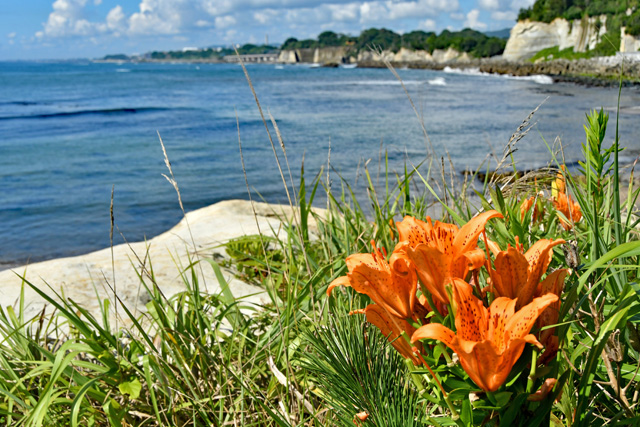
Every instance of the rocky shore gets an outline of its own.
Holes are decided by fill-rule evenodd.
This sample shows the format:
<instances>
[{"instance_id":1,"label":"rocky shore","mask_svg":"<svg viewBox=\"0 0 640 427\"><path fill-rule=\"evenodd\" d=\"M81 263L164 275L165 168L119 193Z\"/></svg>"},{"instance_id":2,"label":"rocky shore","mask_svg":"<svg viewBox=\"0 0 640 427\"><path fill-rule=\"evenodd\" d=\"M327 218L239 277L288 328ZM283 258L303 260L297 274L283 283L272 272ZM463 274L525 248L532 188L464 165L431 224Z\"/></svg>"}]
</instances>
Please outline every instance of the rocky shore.
<instances>
[{"instance_id":1,"label":"rocky shore","mask_svg":"<svg viewBox=\"0 0 640 427\"><path fill-rule=\"evenodd\" d=\"M150 287L151 281L150 277L151 265L157 285L164 295L168 298L186 289L180 272L188 266L190 262L207 258L219 261L227 257L223 244L234 238L261 233L272 236L283 231L283 221L293 217L294 211L288 206L255 203L253 207L250 202L242 200L228 200L190 212L181 222L168 231L148 241L118 245L113 248L113 262L110 248L75 257L55 259L0 271L0 303L2 307L17 306L24 277L48 295L61 294L79 304L99 318L102 300L111 299L111 315L113 319L113 295L115 290L121 303L126 305L133 313L145 312L149 296L141 282L141 276ZM238 280L232 270L223 269L223 274L234 296L242 301L243 305L251 304L262 305L271 301L264 289ZM208 262L203 262L195 269L201 288L208 293L219 293L221 289L213 269ZM45 300L25 284L24 318L34 317L46 307Z\"/></svg>"},{"instance_id":2,"label":"rocky shore","mask_svg":"<svg viewBox=\"0 0 640 427\"><path fill-rule=\"evenodd\" d=\"M391 65L397 68L425 69L442 70L446 68L459 69L471 69L486 73L499 74L506 74L516 76L548 75L558 82L570 82L594 86L617 86L622 64L623 76L623 85L640 85L640 59L635 60L620 56L577 60L572 61L561 59L534 63L526 61L510 61L499 58L479 59L452 60L444 62L426 61L413 61L409 62L397 61L390 61ZM370 60L358 62L358 67L369 68L383 68L387 66L380 60Z\"/></svg>"}]
</instances>

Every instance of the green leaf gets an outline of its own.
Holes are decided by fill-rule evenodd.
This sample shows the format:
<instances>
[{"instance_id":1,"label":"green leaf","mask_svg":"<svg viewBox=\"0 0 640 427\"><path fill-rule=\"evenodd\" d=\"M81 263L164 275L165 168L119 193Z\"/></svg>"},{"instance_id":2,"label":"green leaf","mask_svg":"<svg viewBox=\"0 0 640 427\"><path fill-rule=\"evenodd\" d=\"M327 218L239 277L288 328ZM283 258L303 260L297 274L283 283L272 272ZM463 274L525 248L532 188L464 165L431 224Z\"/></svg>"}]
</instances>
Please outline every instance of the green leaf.
<instances>
[{"instance_id":1,"label":"green leaf","mask_svg":"<svg viewBox=\"0 0 640 427\"><path fill-rule=\"evenodd\" d=\"M593 272L597 269L616 258L623 257L630 257L640 255L640 241L634 241L622 244L614 248L595 261L588 270L581 275L579 280L578 293L579 293Z\"/></svg>"},{"instance_id":2,"label":"green leaf","mask_svg":"<svg viewBox=\"0 0 640 427\"><path fill-rule=\"evenodd\" d=\"M496 406L498 407L502 407L506 406L510 399L513 394L512 392L502 391L504 392L501 392L487 393L487 396L492 403Z\"/></svg>"},{"instance_id":3,"label":"green leaf","mask_svg":"<svg viewBox=\"0 0 640 427\"><path fill-rule=\"evenodd\" d=\"M142 387L140 382L137 378L133 378L135 379L129 381L123 382L118 385L119 390L123 394L129 395L131 399L136 399L139 397Z\"/></svg>"},{"instance_id":4,"label":"green leaf","mask_svg":"<svg viewBox=\"0 0 640 427\"><path fill-rule=\"evenodd\" d=\"M111 426L122 426L122 420L125 414L125 411L118 402L113 399L109 399L103 406L103 408L109 420Z\"/></svg>"}]
</instances>

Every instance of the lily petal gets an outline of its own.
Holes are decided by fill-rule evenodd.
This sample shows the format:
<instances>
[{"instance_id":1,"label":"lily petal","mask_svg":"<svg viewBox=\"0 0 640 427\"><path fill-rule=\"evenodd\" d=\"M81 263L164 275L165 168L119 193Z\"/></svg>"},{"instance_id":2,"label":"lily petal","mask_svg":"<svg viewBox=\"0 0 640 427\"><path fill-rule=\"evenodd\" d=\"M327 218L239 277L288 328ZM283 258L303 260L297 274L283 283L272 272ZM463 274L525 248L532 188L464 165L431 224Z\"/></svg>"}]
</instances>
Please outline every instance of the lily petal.
<instances>
[{"instance_id":1,"label":"lily petal","mask_svg":"<svg viewBox=\"0 0 640 427\"><path fill-rule=\"evenodd\" d=\"M451 276L465 279L470 271L479 269L484 264L486 259L485 252L479 248L474 250L468 251L461 254L455 259L454 259L450 268Z\"/></svg>"},{"instance_id":2,"label":"lily petal","mask_svg":"<svg viewBox=\"0 0 640 427\"><path fill-rule=\"evenodd\" d=\"M504 375L504 379L500 380L502 376L495 368L501 365L502 358L496 352L490 341L483 341L474 344L471 351L461 351L457 353L462 366L473 381L481 388L486 391L495 391L504 382L510 371L510 366Z\"/></svg>"},{"instance_id":3,"label":"lily petal","mask_svg":"<svg viewBox=\"0 0 640 427\"><path fill-rule=\"evenodd\" d=\"M347 257L346 262L349 272L346 277L336 279L329 285L328 294L337 286L351 286L356 292L368 295L373 301L382 306L393 315L402 318L412 317L416 297L417 283L417 277L412 269L403 269L396 271L389 265L380 252L376 251L372 254L355 254Z\"/></svg>"},{"instance_id":4,"label":"lily petal","mask_svg":"<svg viewBox=\"0 0 640 427\"><path fill-rule=\"evenodd\" d=\"M559 297L563 289L565 279L568 273L568 269L559 269L550 274L540 283L536 292L537 295L541 295L551 293ZM558 300L547 307L539 316L537 322L537 326L540 328L558 323L560 305L560 301ZM546 346L550 338L555 332L555 328L549 328L540 332L540 341Z\"/></svg>"},{"instance_id":5,"label":"lily petal","mask_svg":"<svg viewBox=\"0 0 640 427\"><path fill-rule=\"evenodd\" d=\"M487 309L483 306L483 302L474 296L472 287L461 279L454 279L453 286L453 297L456 311L455 320L455 324L458 337L462 340L478 342L486 339Z\"/></svg>"},{"instance_id":6,"label":"lily petal","mask_svg":"<svg viewBox=\"0 0 640 427\"><path fill-rule=\"evenodd\" d=\"M501 250L498 244L495 242L489 239L487 239L486 244L488 248L494 256L497 256L501 251Z\"/></svg>"},{"instance_id":7,"label":"lily petal","mask_svg":"<svg viewBox=\"0 0 640 427\"><path fill-rule=\"evenodd\" d=\"M513 247L509 246L507 250L499 253L494 260L495 272L499 278L492 277L497 280L494 281L494 287L498 296L512 298L518 298L520 291L526 285L528 277L528 270L529 264L525 256L521 254L518 250Z\"/></svg>"},{"instance_id":8,"label":"lily petal","mask_svg":"<svg viewBox=\"0 0 640 427\"><path fill-rule=\"evenodd\" d=\"M399 242L408 241L412 248L414 248L420 244L428 244L430 240L428 235L432 234L433 227L430 221L430 218L427 217L428 222L424 222L413 217L409 216L405 216L403 221L395 223L398 230L399 238Z\"/></svg>"},{"instance_id":9,"label":"lily petal","mask_svg":"<svg viewBox=\"0 0 640 427\"><path fill-rule=\"evenodd\" d=\"M530 303L520 309L509 319L506 326L505 339L508 340L514 340L525 337L530 331L540 314L550 305L559 300L556 295L550 293L540 297L536 298Z\"/></svg>"},{"instance_id":10,"label":"lily petal","mask_svg":"<svg viewBox=\"0 0 640 427\"><path fill-rule=\"evenodd\" d=\"M492 218L504 216L495 210L491 210L478 215L465 224L457 233L453 242L454 251L458 254L460 254L476 248L479 235L481 234L485 227L487 221Z\"/></svg>"},{"instance_id":11,"label":"lily petal","mask_svg":"<svg viewBox=\"0 0 640 427\"><path fill-rule=\"evenodd\" d=\"M548 239L542 239L538 241L526 252L525 257L529 265L528 274L528 279L526 284L518 293L518 300L517 309L529 303L533 297L543 274L545 274L553 256L552 248L560 244L565 243L565 240L561 239L552 240Z\"/></svg>"},{"instance_id":12,"label":"lily petal","mask_svg":"<svg viewBox=\"0 0 640 427\"><path fill-rule=\"evenodd\" d=\"M490 340L498 353L504 352L508 343L505 340L505 333L507 320L513 316L515 311L516 300L508 298L503 297L494 299L489 309L487 340Z\"/></svg>"},{"instance_id":13,"label":"lily petal","mask_svg":"<svg viewBox=\"0 0 640 427\"><path fill-rule=\"evenodd\" d=\"M432 339L441 341L455 352L457 352L458 348L456 334L450 329L438 323L429 323L431 324L424 325L417 329L412 335L411 340L414 344L417 341L424 339Z\"/></svg>"},{"instance_id":14,"label":"lily petal","mask_svg":"<svg viewBox=\"0 0 640 427\"><path fill-rule=\"evenodd\" d=\"M436 300L446 304L449 304L449 298L444 288L446 279L449 275L449 266L450 258L437 249L425 244L420 244L414 250L409 247L405 247L406 252L416 268L416 272L422 283Z\"/></svg>"},{"instance_id":15,"label":"lily petal","mask_svg":"<svg viewBox=\"0 0 640 427\"><path fill-rule=\"evenodd\" d=\"M436 243L436 247L442 252L446 254L452 254L453 252L455 238L459 232L459 228L454 224L440 222L437 220L433 228L434 238L434 243Z\"/></svg>"},{"instance_id":16,"label":"lily petal","mask_svg":"<svg viewBox=\"0 0 640 427\"><path fill-rule=\"evenodd\" d=\"M381 332L389 341L394 348L404 357L412 360L415 366L419 365L420 361L413 353L412 347L406 339L401 334L406 331L408 338L413 335L416 329L403 319L395 318L391 315L382 307L376 304L370 304L364 310L367 320L378 328Z\"/></svg>"}]
</instances>

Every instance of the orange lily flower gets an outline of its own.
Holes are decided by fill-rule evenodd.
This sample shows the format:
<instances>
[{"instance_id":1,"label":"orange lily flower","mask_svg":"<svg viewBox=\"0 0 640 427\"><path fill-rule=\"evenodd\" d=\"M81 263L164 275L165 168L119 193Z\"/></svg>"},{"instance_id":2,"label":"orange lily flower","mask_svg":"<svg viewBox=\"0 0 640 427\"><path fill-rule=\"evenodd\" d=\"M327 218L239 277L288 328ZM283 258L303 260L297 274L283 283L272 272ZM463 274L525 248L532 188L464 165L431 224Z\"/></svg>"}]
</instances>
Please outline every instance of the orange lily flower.
<instances>
[{"instance_id":1,"label":"orange lily flower","mask_svg":"<svg viewBox=\"0 0 640 427\"><path fill-rule=\"evenodd\" d=\"M551 199L557 211L563 214L569 221L565 220L562 216L558 215L560 223L565 230L570 230L573 226L573 224L579 222L582 216L581 210L578 203L574 202L571 197L566 192L566 183L565 178L562 172L558 172L556 178L552 184ZM566 169L564 165L561 165L561 169L566 173Z\"/></svg>"},{"instance_id":2,"label":"orange lily flower","mask_svg":"<svg viewBox=\"0 0 640 427\"><path fill-rule=\"evenodd\" d=\"M527 397L527 400L537 402L544 400L547 396L553 389L557 381L555 378L547 378L544 382L539 390L532 394Z\"/></svg>"},{"instance_id":3,"label":"orange lily flower","mask_svg":"<svg viewBox=\"0 0 640 427\"><path fill-rule=\"evenodd\" d=\"M523 255L522 245L517 242L515 247L509 246L506 251L497 252L494 264L495 270L490 270L494 291L497 296L517 299L517 305L518 309L531 302L534 297L542 295L536 293L539 287L541 278L546 272L553 256L552 247L566 242L562 239L551 240L547 239L542 239L537 242ZM496 246L490 246L491 250L495 252ZM561 289L555 294L560 295Z\"/></svg>"},{"instance_id":4,"label":"orange lily flower","mask_svg":"<svg viewBox=\"0 0 640 427\"><path fill-rule=\"evenodd\" d=\"M448 304L449 299L445 286L451 283L453 278L465 279L469 271L478 269L485 263L485 252L477 248L478 238L483 231L486 223L489 219L503 216L498 212L494 210L479 214L462 227L437 221L433 225L430 217L424 222L408 216L401 222L397 223L400 242L396 247L392 259L396 256L406 256L411 260L422 283L435 299L441 303Z\"/></svg>"},{"instance_id":5,"label":"orange lily flower","mask_svg":"<svg viewBox=\"0 0 640 427\"><path fill-rule=\"evenodd\" d=\"M521 355L527 342L542 348L535 336L529 333L539 315L551 304L558 300L557 295L549 294L534 300L516 312L516 300L503 297L495 299L488 309L483 306L483 302L474 296L470 286L459 286L459 278L454 283L453 291L454 304L457 311L455 317L456 333L441 324L433 323L422 326L412 335L412 342L427 338L441 341L457 354L463 368L474 382L485 391L496 391L506 380L513 366Z\"/></svg>"},{"instance_id":6,"label":"orange lily flower","mask_svg":"<svg viewBox=\"0 0 640 427\"><path fill-rule=\"evenodd\" d=\"M555 197L559 193L566 193L566 183L565 178L563 172L566 173L566 169L565 165L561 165L560 167L562 171L558 171L555 179L552 185L552 197Z\"/></svg>"},{"instance_id":7,"label":"orange lily flower","mask_svg":"<svg viewBox=\"0 0 640 427\"><path fill-rule=\"evenodd\" d=\"M553 200L553 204L557 211L563 214L566 219L559 215L558 216L561 226L566 230L570 230L573 226L573 224L579 222L582 216L581 210L579 204L571 199L572 197L563 192L558 192L557 196Z\"/></svg>"},{"instance_id":8,"label":"orange lily flower","mask_svg":"<svg viewBox=\"0 0 640 427\"><path fill-rule=\"evenodd\" d=\"M409 339L416 330L410 323L403 319L398 318L391 315L383 308L375 304L370 304L362 311L366 316L368 322L376 326L389 341L394 348L404 357L413 361L414 365L418 366L420 362L418 358L413 353L412 346L402 334L405 331Z\"/></svg>"},{"instance_id":9,"label":"orange lily flower","mask_svg":"<svg viewBox=\"0 0 640 427\"><path fill-rule=\"evenodd\" d=\"M538 207L538 203L536 203L536 198L537 197L533 196L526 199L521 203L520 207L521 221L523 221L527 212L533 207L533 212L531 220L534 224L536 222L540 219L544 213L544 209L540 210Z\"/></svg>"},{"instance_id":10,"label":"orange lily flower","mask_svg":"<svg viewBox=\"0 0 640 427\"><path fill-rule=\"evenodd\" d=\"M391 315L404 319L412 317L416 300L417 280L415 271L410 267L407 259L401 256L393 257L390 265L380 251L373 242L375 250L372 254L354 254L347 257L346 262L349 272L346 276L339 277L330 284L327 290L328 297L336 286L351 286L356 292L368 295L375 303L379 305Z\"/></svg>"},{"instance_id":11,"label":"orange lily flower","mask_svg":"<svg viewBox=\"0 0 640 427\"><path fill-rule=\"evenodd\" d=\"M559 297L563 291L565 278L569 273L569 269L558 269L546 277L537 287L536 294L538 296L549 293L553 293ZM539 317L537 321L538 328L556 324L559 318L560 299L549 306ZM540 342L548 348L545 352L545 358L548 357L549 347L557 347L557 337L554 336L555 332L555 328L549 328L540 332Z\"/></svg>"}]
</instances>

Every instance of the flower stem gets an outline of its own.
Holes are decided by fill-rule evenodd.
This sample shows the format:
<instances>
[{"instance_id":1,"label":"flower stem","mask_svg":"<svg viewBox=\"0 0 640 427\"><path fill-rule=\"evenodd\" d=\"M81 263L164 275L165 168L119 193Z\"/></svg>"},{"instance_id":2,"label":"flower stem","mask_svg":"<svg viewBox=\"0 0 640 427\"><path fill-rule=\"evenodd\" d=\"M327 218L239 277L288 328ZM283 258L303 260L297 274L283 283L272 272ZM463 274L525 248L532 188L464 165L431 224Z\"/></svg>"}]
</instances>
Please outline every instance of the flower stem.
<instances>
[{"instance_id":1,"label":"flower stem","mask_svg":"<svg viewBox=\"0 0 640 427\"><path fill-rule=\"evenodd\" d=\"M459 418L459 414L451 402L448 395L445 391L442 385L439 380L426 361L417 349L414 349L414 354L420 359L423 364L427 369L437 384L443 394L444 399L451 412L453 420L457 420Z\"/></svg>"},{"instance_id":2,"label":"flower stem","mask_svg":"<svg viewBox=\"0 0 640 427\"><path fill-rule=\"evenodd\" d=\"M538 349L534 348L532 353L531 366L530 373L528 379L526 392L530 394L533 393L533 388L535 380L537 365L537 361Z\"/></svg>"}]
</instances>

